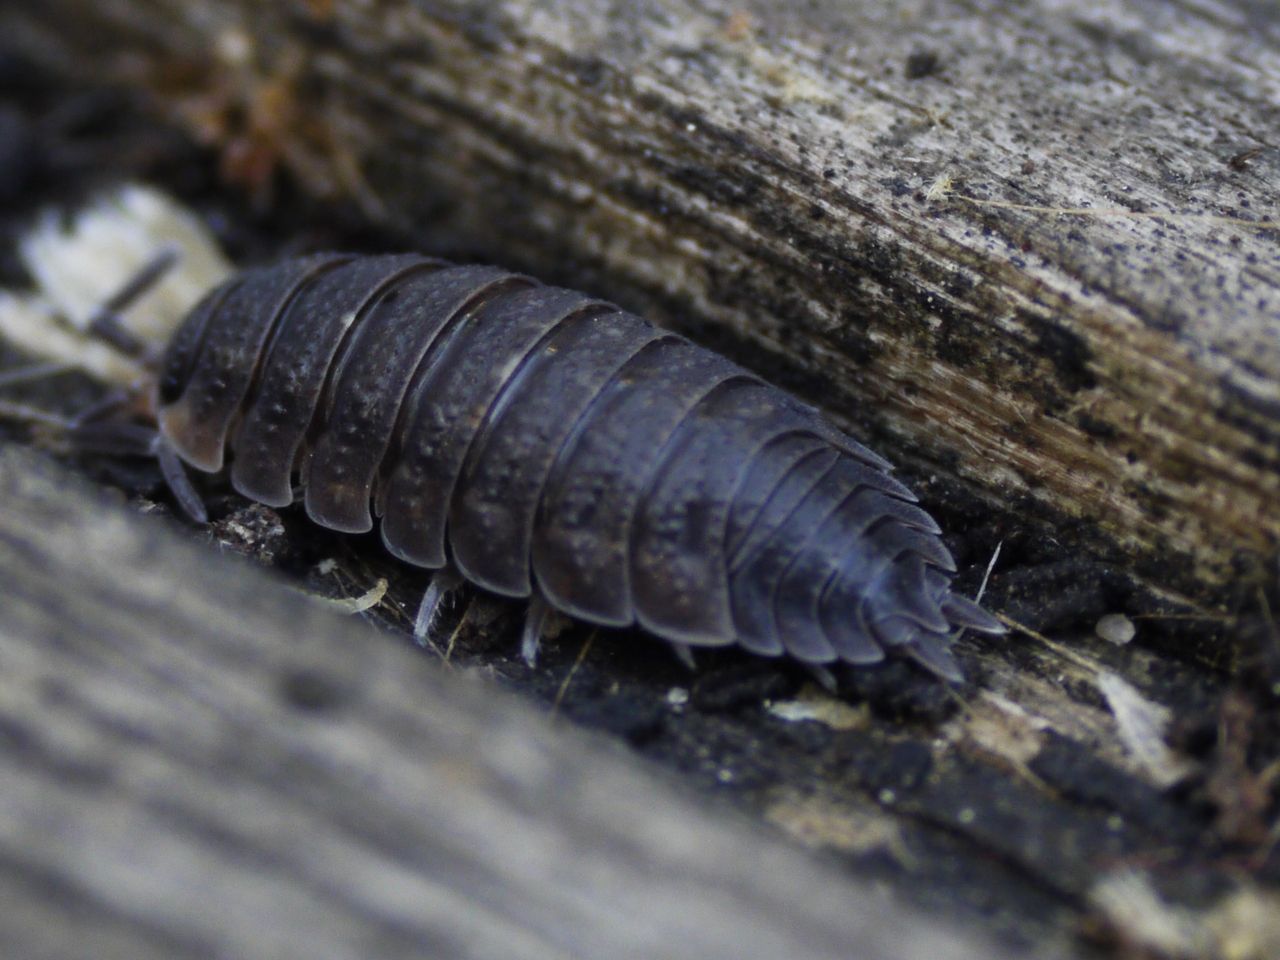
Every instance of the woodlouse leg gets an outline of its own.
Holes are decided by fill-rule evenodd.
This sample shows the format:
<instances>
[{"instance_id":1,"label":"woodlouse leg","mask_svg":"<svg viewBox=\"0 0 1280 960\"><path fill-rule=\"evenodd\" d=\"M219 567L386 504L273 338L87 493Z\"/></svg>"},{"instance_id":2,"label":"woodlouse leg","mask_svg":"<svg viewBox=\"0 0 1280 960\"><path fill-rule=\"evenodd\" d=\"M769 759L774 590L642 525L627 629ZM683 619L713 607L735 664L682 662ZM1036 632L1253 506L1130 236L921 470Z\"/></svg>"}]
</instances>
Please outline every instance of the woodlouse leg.
<instances>
[{"instance_id":1,"label":"woodlouse leg","mask_svg":"<svg viewBox=\"0 0 1280 960\"><path fill-rule=\"evenodd\" d=\"M522 632L521 647L521 656L529 668L535 668L542 633L552 609L539 592L535 591L530 600Z\"/></svg>"},{"instance_id":2,"label":"woodlouse leg","mask_svg":"<svg viewBox=\"0 0 1280 960\"><path fill-rule=\"evenodd\" d=\"M160 434L156 433L152 445L152 453L156 456L166 483L183 512L198 524L208 523L208 516L203 501L193 486L182 462L172 447Z\"/></svg>"},{"instance_id":3,"label":"woodlouse leg","mask_svg":"<svg viewBox=\"0 0 1280 960\"><path fill-rule=\"evenodd\" d=\"M837 690L837 682L834 673L826 666L816 663L804 663L805 667L818 684L829 694L835 694Z\"/></svg>"},{"instance_id":4,"label":"woodlouse leg","mask_svg":"<svg viewBox=\"0 0 1280 960\"><path fill-rule=\"evenodd\" d=\"M123 326L120 313L149 290L177 263L181 251L175 246L169 245L164 247L147 263L125 282L123 286L101 304L90 319L87 328L88 334L102 341L122 354L140 361L144 366L153 367L159 365L160 355L156 346L138 337Z\"/></svg>"},{"instance_id":5,"label":"woodlouse leg","mask_svg":"<svg viewBox=\"0 0 1280 960\"><path fill-rule=\"evenodd\" d=\"M443 601L464 582L464 578L453 566L449 565L436 571L420 603L414 625L413 638L418 645L425 645L426 640L434 625Z\"/></svg>"},{"instance_id":6,"label":"woodlouse leg","mask_svg":"<svg viewBox=\"0 0 1280 960\"><path fill-rule=\"evenodd\" d=\"M82 415L69 419L24 405L0 401L0 417L54 428L75 449L81 452L95 452L115 456L155 457L159 462L165 481L184 513L197 523L208 523L207 513L179 458L157 430L137 423L101 421Z\"/></svg>"},{"instance_id":7,"label":"woodlouse leg","mask_svg":"<svg viewBox=\"0 0 1280 960\"><path fill-rule=\"evenodd\" d=\"M697 667L692 648L687 644L676 642L670 642L670 646L677 659L691 672L696 672Z\"/></svg>"},{"instance_id":8,"label":"woodlouse leg","mask_svg":"<svg viewBox=\"0 0 1280 960\"><path fill-rule=\"evenodd\" d=\"M196 523L208 523L207 511L176 453L155 428L112 418L137 405L138 396L135 390L119 389L71 417L67 418L25 405L0 401L0 417L55 429L74 449L83 452L96 452L114 456L133 456L154 457L158 460L164 479L182 511ZM23 369L13 376L0 382L0 386L63 372L63 364L47 364Z\"/></svg>"}]
</instances>

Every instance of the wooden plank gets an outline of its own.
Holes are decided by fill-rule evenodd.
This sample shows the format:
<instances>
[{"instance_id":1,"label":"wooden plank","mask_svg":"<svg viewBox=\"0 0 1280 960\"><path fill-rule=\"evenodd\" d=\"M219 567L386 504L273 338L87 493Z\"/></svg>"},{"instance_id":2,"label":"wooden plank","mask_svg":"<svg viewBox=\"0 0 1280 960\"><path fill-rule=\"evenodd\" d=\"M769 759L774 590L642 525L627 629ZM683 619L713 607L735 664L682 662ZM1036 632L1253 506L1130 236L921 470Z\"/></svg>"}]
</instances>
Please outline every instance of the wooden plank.
<instances>
[{"instance_id":1,"label":"wooden plank","mask_svg":"<svg viewBox=\"0 0 1280 960\"><path fill-rule=\"evenodd\" d=\"M592 0L352 3L149 0L54 0L5 12L6 34L71 74L132 81L224 153L228 172L263 192L272 161L288 166L315 195L355 197L368 219L430 249L475 252L604 293L689 326L812 396L937 485L936 496L975 518L1015 511L1026 530L1007 546L1007 560L1033 562L1048 536L1063 550L1126 562L1156 587L1203 599L1265 561L1280 541L1280 288L1274 146L1280 71L1273 6L1115 0L1079 9L1044 0L1009 9L971 0L916 0L891 5L670 0L631 9Z\"/></svg>"},{"instance_id":2,"label":"wooden plank","mask_svg":"<svg viewBox=\"0 0 1280 960\"><path fill-rule=\"evenodd\" d=\"M902 907L717 806L689 798L607 742L560 724L469 676L448 672L395 639L333 614L254 571L188 543L159 521L136 518L40 458L8 446L0 452L0 802L0 954L22 958L349 957L730 957L999 958L1003 953Z\"/></svg>"}]
</instances>

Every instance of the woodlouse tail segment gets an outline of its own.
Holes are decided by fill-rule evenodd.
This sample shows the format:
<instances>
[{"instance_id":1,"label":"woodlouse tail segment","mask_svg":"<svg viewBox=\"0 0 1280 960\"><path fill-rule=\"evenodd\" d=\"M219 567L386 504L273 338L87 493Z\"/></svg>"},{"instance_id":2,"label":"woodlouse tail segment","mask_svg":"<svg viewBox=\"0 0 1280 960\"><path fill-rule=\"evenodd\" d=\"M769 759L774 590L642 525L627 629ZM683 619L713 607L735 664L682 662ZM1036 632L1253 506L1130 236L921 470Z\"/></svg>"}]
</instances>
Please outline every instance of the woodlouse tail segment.
<instances>
[{"instance_id":1,"label":"woodlouse tail segment","mask_svg":"<svg viewBox=\"0 0 1280 960\"><path fill-rule=\"evenodd\" d=\"M878 591L877 608L920 628L935 633L945 634L950 630L951 624L935 598L928 589L926 564L924 558L917 554L909 552L897 558L886 573L884 586Z\"/></svg>"},{"instance_id":2,"label":"woodlouse tail segment","mask_svg":"<svg viewBox=\"0 0 1280 960\"><path fill-rule=\"evenodd\" d=\"M870 666L884 661L886 656L884 649L876 640L869 629L863 624L860 617L852 615L834 615L828 606L824 605L821 609L821 621L824 632L839 654L842 661L857 666Z\"/></svg>"},{"instance_id":3,"label":"woodlouse tail segment","mask_svg":"<svg viewBox=\"0 0 1280 960\"><path fill-rule=\"evenodd\" d=\"M882 585L867 595L865 617L878 644L887 650L896 650L943 679L959 684L965 677L950 647L964 628L990 634L1004 634L1005 628L997 619L973 601L950 591L950 578L929 559L915 552L913 546L894 561L881 577Z\"/></svg>"},{"instance_id":4,"label":"woodlouse tail segment","mask_svg":"<svg viewBox=\"0 0 1280 960\"><path fill-rule=\"evenodd\" d=\"M971 629L983 633L993 635L1002 635L1008 632L1003 623L993 615L973 601L961 595L949 593L943 599L941 605L943 613L955 627Z\"/></svg>"},{"instance_id":5,"label":"woodlouse tail segment","mask_svg":"<svg viewBox=\"0 0 1280 960\"><path fill-rule=\"evenodd\" d=\"M920 634L911 643L904 646L903 651L908 657L938 676L953 683L963 683L965 679L964 673L950 649L950 639L948 635Z\"/></svg>"}]
</instances>

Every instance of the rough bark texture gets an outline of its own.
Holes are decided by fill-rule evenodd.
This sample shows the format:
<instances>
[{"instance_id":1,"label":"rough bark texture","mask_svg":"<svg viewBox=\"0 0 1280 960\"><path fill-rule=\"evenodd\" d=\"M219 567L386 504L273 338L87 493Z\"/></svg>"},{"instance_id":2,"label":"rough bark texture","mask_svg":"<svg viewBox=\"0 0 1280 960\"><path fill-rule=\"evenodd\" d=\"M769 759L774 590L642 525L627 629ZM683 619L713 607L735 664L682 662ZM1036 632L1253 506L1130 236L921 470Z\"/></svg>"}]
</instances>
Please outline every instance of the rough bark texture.
<instances>
[{"instance_id":1,"label":"rough bark texture","mask_svg":"<svg viewBox=\"0 0 1280 960\"><path fill-rule=\"evenodd\" d=\"M1280 530L1280 261L1275 183L1280 157L1270 137L1280 125L1280 22L1271 4L1120 0L1094 5L926 0L890 4L556 0L490 2L253 2L249 0L57 0L8 16L9 30L45 59L86 76L139 82L206 139L224 147L230 172L259 188L276 160L293 169L313 192L356 197L369 218L431 248L469 249L609 294L725 342L890 446L920 471L957 479L992 511L1012 507L1076 549L1130 563L1154 585L1200 599L1276 551Z\"/></svg>"},{"instance_id":2,"label":"rough bark texture","mask_svg":"<svg viewBox=\"0 0 1280 960\"><path fill-rule=\"evenodd\" d=\"M133 517L33 457L0 451L0 581L4 582L0 684L0 955L17 958L377 957L488 958L612 957L981 958L1001 956L974 938L958 935L817 863L723 809L711 809L678 793L611 747L458 673L448 674L412 649L179 539L161 524Z\"/></svg>"}]
</instances>

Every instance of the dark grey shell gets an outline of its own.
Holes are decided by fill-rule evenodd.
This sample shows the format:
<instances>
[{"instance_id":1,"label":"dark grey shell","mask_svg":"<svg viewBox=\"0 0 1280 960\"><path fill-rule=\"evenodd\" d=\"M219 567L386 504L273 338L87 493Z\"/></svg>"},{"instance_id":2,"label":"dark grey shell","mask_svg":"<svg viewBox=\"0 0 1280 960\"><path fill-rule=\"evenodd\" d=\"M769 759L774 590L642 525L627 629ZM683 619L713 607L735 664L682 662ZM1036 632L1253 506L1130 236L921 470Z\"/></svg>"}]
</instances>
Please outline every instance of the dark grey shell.
<instances>
[{"instance_id":1,"label":"dark grey shell","mask_svg":"<svg viewBox=\"0 0 1280 960\"><path fill-rule=\"evenodd\" d=\"M245 272L212 292L193 311L169 344L158 386L159 421L166 442L198 470L218 471L231 450L231 483L245 496L276 507L291 503L296 477L313 521L341 532L368 532L379 515L383 542L396 557L431 570L453 565L468 581L506 597L540 598L570 616L613 627L636 624L671 643L701 646L739 645L761 655L788 655L809 664L877 662L890 649L910 656L944 677L960 677L948 646L953 625L1001 633L995 618L949 590L954 564L932 519L890 472L888 463L845 435L804 404L719 356L602 301L490 267L458 266L417 256L356 257L329 253Z\"/></svg>"}]
</instances>

